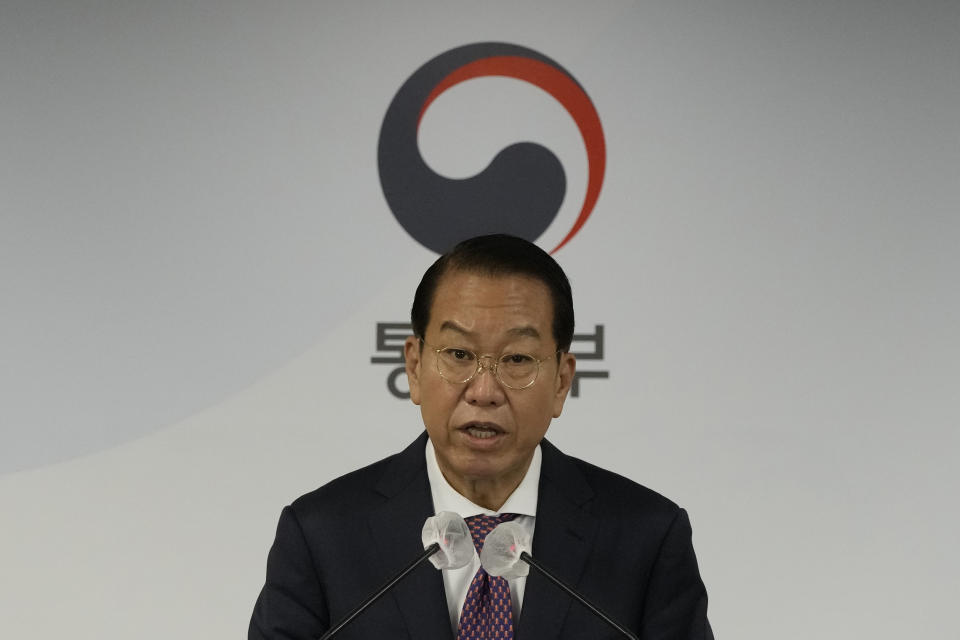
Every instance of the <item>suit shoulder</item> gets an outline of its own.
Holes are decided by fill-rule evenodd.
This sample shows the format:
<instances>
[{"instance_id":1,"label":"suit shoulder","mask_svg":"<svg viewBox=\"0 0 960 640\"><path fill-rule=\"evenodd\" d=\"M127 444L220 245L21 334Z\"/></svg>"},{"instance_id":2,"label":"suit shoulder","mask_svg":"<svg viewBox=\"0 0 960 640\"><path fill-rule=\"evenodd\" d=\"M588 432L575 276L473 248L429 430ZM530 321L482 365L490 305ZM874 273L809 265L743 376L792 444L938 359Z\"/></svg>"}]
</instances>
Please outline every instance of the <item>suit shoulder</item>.
<instances>
[{"instance_id":1,"label":"suit shoulder","mask_svg":"<svg viewBox=\"0 0 960 640\"><path fill-rule=\"evenodd\" d=\"M383 499L377 490L377 485L388 470L403 453L397 453L366 466L340 476L294 500L290 507L300 518L315 513L324 513L330 515L351 513L372 503L379 504Z\"/></svg>"},{"instance_id":2,"label":"suit shoulder","mask_svg":"<svg viewBox=\"0 0 960 640\"><path fill-rule=\"evenodd\" d=\"M675 518L680 510L679 505L661 494L624 476L577 458L569 457L570 462L580 471L584 479L594 492L593 500L598 508L605 510L613 510L624 516L664 519L669 522Z\"/></svg>"}]
</instances>

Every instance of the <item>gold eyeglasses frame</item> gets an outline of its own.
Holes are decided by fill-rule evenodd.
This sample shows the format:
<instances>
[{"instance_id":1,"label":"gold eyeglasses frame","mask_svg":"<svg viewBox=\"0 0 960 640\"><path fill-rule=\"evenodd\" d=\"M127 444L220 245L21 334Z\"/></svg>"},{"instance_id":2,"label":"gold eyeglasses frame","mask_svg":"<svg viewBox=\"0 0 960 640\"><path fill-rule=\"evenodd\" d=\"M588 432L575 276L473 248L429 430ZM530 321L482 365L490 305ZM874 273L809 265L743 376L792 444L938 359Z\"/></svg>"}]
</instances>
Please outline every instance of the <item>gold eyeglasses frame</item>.
<instances>
[{"instance_id":1,"label":"gold eyeglasses frame","mask_svg":"<svg viewBox=\"0 0 960 640\"><path fill-rule=\"evenodd\" d=\"M492 354L479 354L467 348L449 345L436 347L425 342L424 338L419 338L420 343L435 352L435 364L438 374L445 381L451 384L467 384L485 369L491 372L497 381L506 388L513 390L523 390L532 387L539 378L542 367L542 362L563 352L559 349L549 356L538 358L532 354L519 352L511 353L505 352L496 357ZM500 360L506 355L520 355L528 357L537 363L537 368L532 380L528 384L519 387L514 386L503 380L499 371ZM440 353L448 349L453 349L466 352L476 358L477 366L473 373L462 381L452 380L443 374L440 364ZM484 359L489 359L492 364L484 364Z\"/></svg>"}]
</instances>

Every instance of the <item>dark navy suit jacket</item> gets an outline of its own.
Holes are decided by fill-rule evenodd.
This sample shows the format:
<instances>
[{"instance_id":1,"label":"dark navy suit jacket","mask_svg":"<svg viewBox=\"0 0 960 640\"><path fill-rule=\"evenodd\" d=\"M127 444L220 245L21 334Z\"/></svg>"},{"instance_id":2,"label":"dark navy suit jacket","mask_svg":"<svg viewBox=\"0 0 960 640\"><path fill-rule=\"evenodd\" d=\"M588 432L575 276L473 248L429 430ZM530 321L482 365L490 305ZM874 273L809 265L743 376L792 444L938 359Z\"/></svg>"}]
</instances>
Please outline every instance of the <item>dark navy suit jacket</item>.
<instances>
[{"instance_id":1,"label":"dark navy suit jacket","mask_svg":"<svg viewBox=\"0 0 960 640\"><path fill-rule=\"evenodd\" d=\"M533 556L644 640L702 640L714 638L707 619L707 597L692 548L690 523L684 510L660 495L625 478L565 455L544 439ZM302 497L283 510L267 564L266 581L255 606L249 628L249 640L316 639L422 551L420 535L424 519L434 514L424 455L426 432L402 452L342 477ZM426 562L337 635L338 639L453 640L441 574ZM540 575L531 570L515 634L516 640L620 638L619 634Z\"/></svg>"}]
</instances>

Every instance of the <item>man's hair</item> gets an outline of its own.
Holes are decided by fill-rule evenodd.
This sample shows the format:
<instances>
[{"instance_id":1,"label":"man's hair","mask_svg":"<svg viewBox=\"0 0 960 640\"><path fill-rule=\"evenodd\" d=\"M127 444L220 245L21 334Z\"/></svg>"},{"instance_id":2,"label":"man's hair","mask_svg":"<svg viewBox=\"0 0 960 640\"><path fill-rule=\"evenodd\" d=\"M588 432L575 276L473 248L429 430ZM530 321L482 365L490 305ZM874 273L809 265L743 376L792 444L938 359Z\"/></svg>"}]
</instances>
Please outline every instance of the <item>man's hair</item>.
<instances>
[{"instance_id":1,"label":"man's hair","mask_svg":"<svg viewBox=\"0 0 960 640\"><path fill-rule=\"evenodd\" d=\"M457 244L453 249L439 257L425 273L416 291L411 311L412 330L416 337L423 339L430 319L430 313L436 289L442 277L449 272L458 271L493 277L519 275L531 277L545 284L549 290L553 308L552 333L560 351L568 351L571 344L574 330L574 314L571 287L563 270L550 255L532 243L520 238L503 234L474 237Z\"/></svg>"}]
</instances>

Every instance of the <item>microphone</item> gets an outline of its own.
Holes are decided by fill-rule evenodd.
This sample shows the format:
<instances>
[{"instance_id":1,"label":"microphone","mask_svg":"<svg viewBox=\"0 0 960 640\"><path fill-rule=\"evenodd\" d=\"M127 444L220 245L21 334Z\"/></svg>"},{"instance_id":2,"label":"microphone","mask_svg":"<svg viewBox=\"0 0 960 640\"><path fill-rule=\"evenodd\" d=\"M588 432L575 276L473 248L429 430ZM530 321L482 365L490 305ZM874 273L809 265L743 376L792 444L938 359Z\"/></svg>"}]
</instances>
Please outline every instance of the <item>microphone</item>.
<instances>
[{"instance_id":1,"label":"microphone","mask_svg":"<svg viewBox=\"0 0 960 640\"><path fill-rule=\"evenodd\" d=\"M446 511L427 518L423 526L421 537L425 548L423 552L370 596L358 605L334 626L321 636L320 640L329 640L392 588L419 565L428 559L439 570L456 569L466 566L473 559L474 547L468 526L462 517L455 513Z\"/></svg>"},{"instance_id":2,"label":"microphone","mask_svg":"<svg viewBox=\"0 0 960 640\"><path fill-rule=\"evenodd\" d=\"M439 545L438 552L430 557L430 561L438 570L445 570L458 569L468 565L474 557L475 549L469 528L464 519L458 513L443 511L426 519L422 529L422 541L425 548L433 544Z\"/></svg>"},{"instance_id":3,"label":"microphone","mask_svg":"<svg viewBox=\"0 0 960 640\"><path fill-rule=\"evenodd\" d=\"M509 579L527 576L531 566L561 589L583 605L609 625L631 640L638 640L637 636L600 609L556 576L541 563L535 560L530 554L532 543L531 537L518 522L509 521L500 524L487 535L480 556L481 564L487 573L493 576L499 576Z\"/></svg>"}]
</instances>

